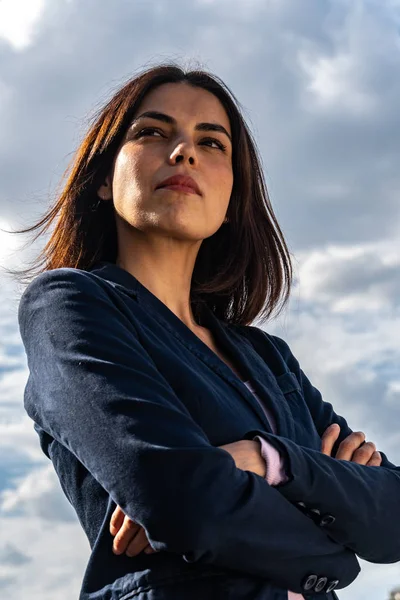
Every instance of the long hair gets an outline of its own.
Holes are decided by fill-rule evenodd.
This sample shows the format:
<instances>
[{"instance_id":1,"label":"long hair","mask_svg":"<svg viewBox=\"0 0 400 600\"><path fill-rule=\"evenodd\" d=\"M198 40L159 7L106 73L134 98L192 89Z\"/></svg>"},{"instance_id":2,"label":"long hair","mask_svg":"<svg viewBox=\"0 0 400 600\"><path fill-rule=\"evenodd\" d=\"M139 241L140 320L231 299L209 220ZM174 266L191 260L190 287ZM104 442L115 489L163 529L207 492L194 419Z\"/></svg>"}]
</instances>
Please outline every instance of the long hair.
<instances>
[{"instance_id":1,"label":"long hair","mask_svg":"<svg viewBox=\"0 0 400 600\"><path fill-rule=\"evenodd\" d=\"M220 78L202 70L185 70L172 62L148 68L126 82L91 119L85 136L74 155L61 180L66 181L52 206L40 220L30 227L12 233L28 233L38 230L33 242L54 224L51 236L31 267L23 270L6 270L25 284L43 271L66 267L88 270L98 261L117 262L117 235L114 207L110 202L98 202L97 190L103 182L126 130L144 97L154 88L166 83L186 83L206 90L217 97L225 109L231 124L232 136L232 163L234 183L227 213L229 222L223 224L215 234L203 240L196 259L192 278L190 299L195 315L203 302L211 309L217 318L234 325L248 325L256 319L266 320L274 313L279 314L289 298L292 281L292 267L289 252L269 199L256 144L246 124L237 99Z\"/></svg>"}]
</instances>

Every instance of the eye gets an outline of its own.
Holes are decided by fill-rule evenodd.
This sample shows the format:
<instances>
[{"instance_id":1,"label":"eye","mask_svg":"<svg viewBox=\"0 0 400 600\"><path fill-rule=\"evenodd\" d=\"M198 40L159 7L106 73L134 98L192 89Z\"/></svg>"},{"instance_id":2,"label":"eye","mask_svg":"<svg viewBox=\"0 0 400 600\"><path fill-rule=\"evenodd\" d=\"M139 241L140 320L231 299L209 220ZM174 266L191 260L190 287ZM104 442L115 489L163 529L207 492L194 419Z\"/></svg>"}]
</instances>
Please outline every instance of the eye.
<instances>
[{"instance_id":1,"label":"eye","mask_svg":"<svg viewBox=\"0 0 400 600\"><path fill-rule=\"evenodd\" d=\"M220 150L225 152L227 147L222 142L217 139L213 138L207 138L203 140L202 143L213 143L217 144L217 145Z\"/></svg>"},{"instance_id":2,"label":"eye","mask_svg":"<svg viewBox=\"0 0 400 600\"><path fill-rule=\"evenodd\" d=\"M143 135L147 135L150 133L154 133L154 132L162 134L161 133L161 132L155 128L152 128L148 127L150 128L145 128L141 130L138 132L136 137L143 137Z\"/></svg>"},{"instance_id":3,"label":"eye","mask_svg":"<svg viewBox=\"0 0 400 600\"><path fill-rule=\"evenodd\" d=\"M158 133L163 137L163 133L159 130L151 127L147 127L139 131L136 135L137 139L138 138L146 136L149 136L149 134ZM222 142L215 138L206 138L201 141L202 144L216 144L219 150L225 152L227 148ZM151 134L150 137L154 137Z\"/></svg>"}]
</instances>

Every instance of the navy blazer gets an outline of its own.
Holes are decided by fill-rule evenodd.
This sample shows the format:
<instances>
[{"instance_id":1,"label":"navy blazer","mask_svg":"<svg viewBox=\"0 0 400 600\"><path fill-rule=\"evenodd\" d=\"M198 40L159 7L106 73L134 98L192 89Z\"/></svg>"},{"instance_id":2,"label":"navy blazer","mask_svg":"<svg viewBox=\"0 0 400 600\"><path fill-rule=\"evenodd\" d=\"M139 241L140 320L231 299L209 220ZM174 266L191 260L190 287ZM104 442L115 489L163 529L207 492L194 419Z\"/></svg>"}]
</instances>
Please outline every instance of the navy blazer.
<instances>
[{"instance_id":1,"label":"navy blazer","mask_svg":"<svg viewBox=\"0 0 400 600\"><path fill-rule=\"evenodd\" d=\"M342 429L335 447L352 432L344 418L337 415L303 373L285 341L256 327L229 325L216 318L210 309L204 309L202 324L211 330L220 348L238 365L276 419L277 431L274 435L260 404L235 373L164 304L126 270L103 261L89 271L65 268L43 272L30 283L21 299L18 313L20 332L27 356L29 375L24 394L25 409L34 422L43 452L51 459L63 489L89 539L91 553L82 584L79 600L196 600L213 599L286 600L288 588L310 599L338 597L328 589L347 587L361 571L356 555L370 562L387 563L400 561L400 468L390 463L384 453L381 467L369 467L323 455L320 450L322 432L335 421ZM290 481L275 488L253 472L238 469L230 454L217 446L250 438L261 435L282 453ZM109 522L116 505L144 529L156 554L130 557L113 554Z\"/></svg>"}]
</instances>

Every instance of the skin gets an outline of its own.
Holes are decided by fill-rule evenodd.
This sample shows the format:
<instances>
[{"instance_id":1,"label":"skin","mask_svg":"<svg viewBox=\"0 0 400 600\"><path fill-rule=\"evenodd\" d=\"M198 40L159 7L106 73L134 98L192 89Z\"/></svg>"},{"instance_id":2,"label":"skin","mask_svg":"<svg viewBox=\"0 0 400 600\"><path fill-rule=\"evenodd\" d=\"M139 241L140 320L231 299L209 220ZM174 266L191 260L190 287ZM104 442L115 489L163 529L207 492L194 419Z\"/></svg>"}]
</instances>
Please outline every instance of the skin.
<instances>
[{"instance_id":1,"label":"skin","mask_svg":"<svg viewBox=\"0 0 400 600\"><path fill-rule=\"evenodd\" d=\"M208 91L182 83L161 85L147 94L133 116L133 122L128 128L114 158L111 170L97 192L102 200L114 203L118 243L118 253L116 264L132 274L157 297L191 330L216 351L211 332L196 323L190 304L190 288L194 266L202 241L217 232L225 219L233 186L231 127L227 113L218 99ZM110 532L114 535L119 532L113 547L117 554L126 550L132 555L148 545L143 529L133 523L118 506L110 524ZM248 468L266 473L258 442L242 441L224 447L242 456ZM200 187L201 195L166 189L156 190L156 185L174 174L190 175ZM166 114L175 119L175 124L170 124L151 117L136 119L148 110ZM227 131L196 131L196 125L203 122L222 125Z\"/></svg>"},{"instance_id":2,"label":"skin","mask_svg":"<svg viewBox=\"0 0 400 600\"><path fill-rule=\"evenodd\" d=\"M341 460L346 460L369 466L381 466L381 456L373 442L365 442L365 434L360 431L351 434L340 443L335 458ZM323 434L321 442L321 452L330 456L332 455L333 446L340 434L340 426L337 424L331 424Z\"/></svg>"},{"instance_id":3,"label":"skin","mask_svg":"<svg viewBox=\"0 0 400 600\"><path fill-rule=\"evenodd\" d=\"M113 549L114 554L121 554L125 552L129 556L135 556L144 550L147 555L156 552L149 544L146 534L143 528L128 518L123 512L121 508L117 506L110 520L110 533L114 536ZM380 453L376 449L375 443L365 441L365 434L361 432L353 432L339 444L335 459L346 460L367 466L380 466L382 461ZM265 463L260 454L260 450L256 446L260 442L243 440L230 444L224 445L219 447L230 453L234 460L237 468L251 471L265 478ZM325 431L321 439L321 452L326 455L331 456L333 447L340 433L340 426L332 423Z\"/></svg>"},{"instance_id":4,"label":"skin","mask_svg":"<svg viewBox=\"0 0 400 600\"><path fill-rule=\"evenodd\" d=\"M227 211L233 186L232 147L230 139L222 132L194 130L198 122L220 123L232 136L230 122L224 107L216 97L208 91L182 83L164 84L149 92L136 112L134 118L149 110L165 113L177 120L175 126L147 117L138 121L128 129L114 159L112 169L97 194L105 201L112 201L115 207L118 242L117 264L132 274L194 332L201 335L205 333L195 320L190 305L190 289L192 275L197 255L203 240L211 236L221 227ZM188 194L167 189L155 190L156 184L175 174L190 175L198 184L203 195ZM157 129L138 138L139 132L145 128ZM225 152L218 147L219 142L226 146ZM175 162L180 155L180 162Z\"/></svg>"},{"instance_id":5,"label":"skin","mask_svg":"<svg viewBox=\"0 0 400 600\"><path fill-rule=\"evenodd\" d=\"M144 529L125 515L121 508L117 506L110 520L110 533L114 536L113 547L114 554L121 554L125 552L130 557L135 556L144 550L145 554L151 554L155 552L149 543ZM261 444L257 441L247 440L240 440L240 441L218 447L228 452L234 460L237 468L245 470L251 471L264 478L266 475L266 465L260 451Z\"/></svg>"},{"instance_id":6,"label":"skin","mask_svg":"<svg viewBox=\"0 0 400 600\"><path fill-rule=\"evenodd\" d=\"M202 89L181 83L164 84L153 90L144 99L134 117L151 110L167 114L177 121L172 125L148 117L139 120L128 128L113 161L112 168L98 192L100 198L114 204L118 242L118 254L116 264L132 274L170 309L192 331L212 347L213 341L210 332L196 323L190 304L190 284L197 255L203 240L212 235L221 227L227 212L233 185L232 146L229 137L221 132L196 131L195 127L198 122L218 123L223 126L231 137L230 122L223 106L214 95ZM117 554L137 555L141 552L152 553L144 529L129 519L118 506L110 520L110 534L114 536L113 551ZM220 447L231 455L237 467L265 477L266 464L261 455L259 441L241 440ZM336 458L379 467L381 459L372 443L363 444L366 435L356 431L341 443ZM173 174L190 175L200 187L201 195L189 194L171 190L155 190L156 185ZM322 452L329 455L341 429L329 428L322 437ZM225 152L220 148L218 142L226 146Z\"/></svg>"}]
</instances>

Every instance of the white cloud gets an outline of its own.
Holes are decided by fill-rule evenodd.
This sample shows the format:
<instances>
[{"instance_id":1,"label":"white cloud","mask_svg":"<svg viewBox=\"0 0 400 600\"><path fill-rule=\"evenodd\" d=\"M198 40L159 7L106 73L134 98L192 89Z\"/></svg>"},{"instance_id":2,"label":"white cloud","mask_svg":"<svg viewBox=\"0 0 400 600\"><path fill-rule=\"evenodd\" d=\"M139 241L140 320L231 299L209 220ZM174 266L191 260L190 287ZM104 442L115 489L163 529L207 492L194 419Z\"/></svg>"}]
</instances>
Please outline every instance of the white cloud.
<instances>
[{"instance_id":1,"label":"white cloud","mask_svg":"<svg viewBox=\"0 0 400 600\"><path fill-rule=\"evenodd\" d=\"M384 565L376 565L360 560L360 565L362 569L361 573L357 579L348 587L337 592L340 600L389 600L391 590L398 586L399 578L399 568L398 564Z\"/></svg>"},{"instance_id":2,"label":"white cloud","mask_svg":"<svg viewBox=\"0 0 400 600\"><path fill-rule=\"evenodd\" d=\"M400 69L399 52L400 2L394 1L307 0L306 5L285 0L243 2L233 11L227 1L199 0L194 3L175 0L167 10L163 1L98 3L94 13L87 3L52 0L51 4L38 1L0 0L0 229L22 228L41 215L49 203L46 192L61 174L84 128L83 119L106 92L148 61L177 58L188 64L192 57L224 79L245 108L245 114L259 142L271 198L287 240L298 261L299 285L294 289L289 312L266 328L287 340L309 378L355 429L363 429L394 462L400 463L399 408L399 268L400 210L399 141ZM32 422L23 412L23 390L28 373L16 323L18 289L1 274L0 343L0 455L8 460L0 465L0 481L5 481L0 498L0 586L8 599L55 600L77 597L89 552L86 538L66 499L48 459L42 454ZM386 598L391 587L400 582L397 565L364 565L357 582L339 594L343 599ZM21 237L0 232L0 266L18 266L25 257L20 249Z\"/></svg>"},{"instance_id":3,"label":"white cloud","mask_svg":"<svg viewBox=\"0 0 400 600\"><path fill-rule=\"evenodd\" d=\"M70 522L76 522L76 515L73 509L64 496L61 491L59 481L49 460L46 466L33 470L26 476L15 480L13 489L6 489L0 496L0 510L5 515L9 513L31 517L39 517L46 521L57 522L67 521Z\"/></svg>"},{"instance_id":4,"label":"white cloud","mask_svg":"<svg viewBox=\"0 0 400 600\"><path fill-rule=\"evenodd\" d=\"M345 245L331 245L302 254L297 255L300 263L299 274L301 282L301 294L302 300L318 304L323 304L334 313L350 314L354 312L361 313L375 312L381 316L386 313L390 314L399 303L400 291L400 250L394 243L385 241L361 244L351 246Z\"/></svg>"},{"instance_id":5,"label":"white cloud","mask_svg":"<svg viewBox=\"0 0 400 600\"><path fill-rule=\"evenodd\" d=\"M50 523L39 518L21 516L10 519L0 518L0 557L6 558L6 562L0 561L0 587L2 596L10 600L19 600L25 597L35 600L64 600L78 597L85 566L89 556L89 547L87 541L78 524L64 523Z\"/></svg>"},{"instance_id":6,"label":"white cloud","mask_svg":"<svg viewBox=\"0 0 400 600\"><path fill-rule=\"evenodd\" d=\"M9 417L0 423L0 449L3 456L12 456L19 459L23 457L27 463L43 463L47 460L38 443L39 439L33 428L33 421L25 414L17 418L12 408L9 413ZM20 399L22 403L22 394Z\"/></svg>"},{"instance_id":7,"label":"white cloud","mask_svg":"<svg viewBox=\"0 0 400 600\"><path fill-rule=\"evenodd\" d=\"M18 248L21 241L15 234L9 233L12 229L10 222L4 219L0 218L0 266L5 266L10 267L10 260L15 260L15 253ZM0 99L1 97L1 86L0 88ZM1 1L0 4L1 7Z\"/></svg>"},{"instance_id":8,"label":"white cloud","mask_svg":"<svg viewBox=\"0 0 400 600\"><path fill-rule=\"evenodd\" d=\"M400 380L395 380L390 382L389 381L386 397L384 398L384 402L393 406L397 408L400 404Z\"/></svg>"},{"instance_id":9,"label":"white cloud","mask_svg":"<svg viewBox=\"0 0 400 600\"><path fill-rule=\"evenodd\" d=\"M356 73L358 65L352 54L343 54L332 57L322 57L299 52L299 63L310 80L306 88L316 103L310 104L310 95L306 96L304 107L313 110L317 108L330 110L335 109L341 113L345 110L351 112L354 118L364 117L372 114L376 106L376 100L372 93L357 87Z\"/></svg>"},{"instance_id":10,"label":"white cloud","mask_svg":"<svg viewBox=\"0 0 400 600\"><path fill-rule=\"evenodd\" d=\"M1 566L18 565L25 564L29 562L29 558L22 552L11 543L6 543L0 551L0 570Z\"/></svg>"},{"instance_id":11,"label":"white cloud","mask_svg":"<svg viewBox=\"0 0 400 600\"><path fill-rule=\"evenodd\" d=\"M33 39L36 26L39 21L45 6L45 0L0 0L0 39L2 38L10 44L15 50L20 51L24 50L29 46Z\"/></svg>"}]
</instances>

